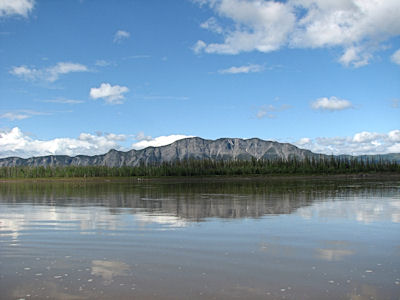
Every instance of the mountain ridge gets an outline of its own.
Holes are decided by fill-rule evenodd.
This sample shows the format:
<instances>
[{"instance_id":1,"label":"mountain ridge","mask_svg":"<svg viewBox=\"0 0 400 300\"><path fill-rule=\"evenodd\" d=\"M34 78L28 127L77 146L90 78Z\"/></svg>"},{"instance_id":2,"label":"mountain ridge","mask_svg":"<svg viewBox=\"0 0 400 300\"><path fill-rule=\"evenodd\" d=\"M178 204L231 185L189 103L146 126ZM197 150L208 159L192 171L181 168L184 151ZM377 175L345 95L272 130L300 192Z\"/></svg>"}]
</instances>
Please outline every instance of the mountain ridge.
<instances>
[{"instance_id":1,"label":"mountain ridge","mask_svg":"<svg viewBox=\"0 0 400 300\"><path fill-rule=\"evenodd\" d=\"M102 166L115 167L157 164L179 160L190 159L240 160L261 159L270 159L268 160L281 159L286 160L294 158L301 160L308 158L327 158L332 156L315 153L309 150L300 148L289 143L282 143L274 141L268 141L257 138L244 139L236 138L221 138L214 140L205 139L198 137L192 137L179 140L167 145L157 147L151 146L138 150L120 151L113 148L104 154L90 156L86 155L69 156L67 155L51 155L26 158L14 157L0 158L0 167L31 166ZM400 154L395 153L393 154L352 156L348 155L340 155L335 157L347 158L356 157L360 159L380 159L400 162Z\"/></svg>"}]
</instances>

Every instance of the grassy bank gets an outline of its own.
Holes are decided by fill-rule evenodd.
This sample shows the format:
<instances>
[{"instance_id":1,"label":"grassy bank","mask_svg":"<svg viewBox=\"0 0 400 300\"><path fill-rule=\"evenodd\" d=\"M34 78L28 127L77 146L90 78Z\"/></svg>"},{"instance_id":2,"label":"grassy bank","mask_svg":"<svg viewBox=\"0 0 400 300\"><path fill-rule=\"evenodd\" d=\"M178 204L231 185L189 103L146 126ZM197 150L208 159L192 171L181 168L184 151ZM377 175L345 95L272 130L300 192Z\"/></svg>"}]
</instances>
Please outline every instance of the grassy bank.
<instances>
[{"instance_id":1,"label":"grassy bank","mask_svg":"<svg viewBox=\"0 0 400 300\"><path fill-rule=\"evenodd\" d=\"M144 165L133 167L82 166L30 167L0 167L0 179L43 178L85 178L128 177L178 177L182 176L186 177L197 176L241 176L264 175L340 175L363 174L400 174L400 164L395 162L379 161L362 161L355 159L338 159L333 157L330 159L306 159L301 161L294 159L286 161L284 160L252 160L248 161L238 160L234 161L212 160L188 160L171 162L154 165Z\"/></svg>"}]
</instances>

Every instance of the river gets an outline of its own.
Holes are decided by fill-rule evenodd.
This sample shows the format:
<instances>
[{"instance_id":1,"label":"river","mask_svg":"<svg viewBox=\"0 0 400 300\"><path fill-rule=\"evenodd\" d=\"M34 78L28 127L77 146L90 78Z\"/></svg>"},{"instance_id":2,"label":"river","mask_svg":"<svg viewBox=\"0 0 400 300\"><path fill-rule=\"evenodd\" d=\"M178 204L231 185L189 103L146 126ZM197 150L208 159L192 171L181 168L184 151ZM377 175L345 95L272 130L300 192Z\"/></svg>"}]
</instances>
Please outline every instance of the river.
<instances>
[{"instance_id":1,"label":"river","mask_svg":"<svg viewBox=\"0 0 400 300\"><path fill-rule=\"evenodd\" d=\"M369 179L274 179L261 178L153 179L100 180L90 181L28 181L0 183L0 299L264 299L400 299L400 181L392 179L383 180Z\"/></svg>"}]
</instances>

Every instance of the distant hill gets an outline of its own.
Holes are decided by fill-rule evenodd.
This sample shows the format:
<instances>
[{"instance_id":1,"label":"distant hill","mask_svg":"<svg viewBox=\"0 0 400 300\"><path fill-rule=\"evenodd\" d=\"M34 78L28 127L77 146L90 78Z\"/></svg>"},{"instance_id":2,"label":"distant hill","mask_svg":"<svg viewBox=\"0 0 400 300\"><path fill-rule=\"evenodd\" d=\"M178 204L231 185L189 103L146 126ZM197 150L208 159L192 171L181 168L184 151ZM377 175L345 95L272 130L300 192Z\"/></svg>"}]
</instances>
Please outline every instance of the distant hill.
<instances>
[{"instance_id":1,"label":"distant hill","mask_svg":"<svg viewBox=\"0 0 400 300\"><path fill-rule=\"evenodd\" d=\"M169 145L158 147L150 147L139 150L131 150L126 152L114 150L110 150L107 154L100 155L88 156L80 155L73 157L62 155L53 155L29 158L25 159L16 157L0 158L0 167L27 166L104 166L113 167L146 165L151 164L157 164L179 160L190 159L235 160L266 159L270 160L281 159L286 160L294 158L301 160L308 158L330 157L323 154L317 154L305 149L301 149L289 143L282 143L262 140L257 138L248 139L230 138L223 138L215 140L210 140L194 137L176 141ZM400 163L400 153L395 154L375 155L369 155L357 156L358 159L364 160L368 159L373 160L396 161ZM343 155L339 157L352 157L347 155Z\"/></svg>"}]
</instances>

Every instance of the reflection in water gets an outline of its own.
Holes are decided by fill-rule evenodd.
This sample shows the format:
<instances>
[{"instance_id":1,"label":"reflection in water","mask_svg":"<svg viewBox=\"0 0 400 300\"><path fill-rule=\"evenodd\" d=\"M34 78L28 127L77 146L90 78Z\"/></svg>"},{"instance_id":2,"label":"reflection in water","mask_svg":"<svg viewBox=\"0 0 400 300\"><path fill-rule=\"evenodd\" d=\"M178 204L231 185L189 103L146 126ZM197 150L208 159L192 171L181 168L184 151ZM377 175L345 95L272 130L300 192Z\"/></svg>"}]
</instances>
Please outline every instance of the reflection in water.
<instances>
[{"instance_id":1,"label":"reflection in water","mask_svg":"<svg viewBox=\"0 0 400 300\"><path fill-rule=\"evenodd\" d=\"M383 194L390 197L398 194L399 189L397 185L390 183L383 185L379 182L360 182L355 185L350 185L346 182L336 181L327 182L309 181L223 181L219 182L211 181L191 181L187 182L163 180L159 181L138 182L134 181L109 183L83 182L69 182L37 183L33 182L0 184L0 203L10 204L46 205L51 207L70 206L98 206L108 208L111 214L126 213L128 208L132 214L141 214L144 222L148 222L148 218L164 215L168 217L175 216L180 220L200 221L206 218L257 218L267 215L289 214L295 211L304 218L310 218L316 215L320 217L336 217L340 216L366 222L373 221L386 220L390 212L390 219L397 223L400 217L400 200L395 198L392 202L363 201L367 199L381 198ZM57 211L48 209L45 218L57 220ZM350 207L347 202L341 203L341 199L355 199ZM310 210L310 206L317 201L319 205L314 210ZM172 222L173 218L165 218L166 223ZM74 214L67 213L74 219Z\"/></svg>"},{"instance_id":2,"label":"reflection in water","mask_svg":"<svg viewBox=\"0 0 400 300\"><path fill-rule=\"evenodd\" d=\"M371 298L394 299L400 294L400 263L399 254L400 236L400 185L398 181L283 180L239 179L224 180L212 179L97 182L38 182L0 183L0 289L4 298L69 299L108 299L116 297L123 299L175 299L200 298L235 299L367 299Z\"/></svg>"},{"instance_id":3,"label":"reflection in water","mask_svg":"<svg viewBox=\"0 0 400 300\"><path fill-rule=\"evenodd\" d=\"M311 207L302 207L296 212L304 218L310 218L317 217L329 219L335 219L340 218L359 221L358 222L368 223L382 221L389 221L397 223L400 223L400 203L399 199L394 199L390 201L380 201L375 197L358 197L357 195L353 195L354 198L352 202L339 202L325 201Z\"/></svg>"},{"instance_id":4,"label":"reflection in water","mask_svg":"<svg viewBox=\"0 0 400 300\"><path fill-rule=\"evenodd\" d=\"M150 214L149 214L145 212L135 212L134 215L135 215L135 219L138 224L140 227L144 227L147 225L154 223L163 225L165 229L171 229L177 227L186 227L189 223L184 219L180 217L176 216L163 214L164 215Z\"/></svg>"},{"instance_id":5,"label":"reflection in water","mask_svg":"<svg viewBox=\"0 0 400 300\"><path fill-rule=\"evenodd\" d=\"M334 261L340 261L344 260L348 256L352 255L355 253L351 248L356 246L349 241L334 240L324 241L325 247L326 248L320 248L316 249L316 256L319 258L324 260L333 262Z\"/></svg>"},{"instance_id":6,"label":"reflection in water","mask_svg":"<svg viewBox=\"0 0 400 300\"><path fill-rule=\"evenodd\" d=\"M379 299L379 294L377 290L377 287L370 285L363 284L361 287L354 288L353 292L348 296L349 299L354 300L364 300L375 299Z\"/></svg>"},{"instance_id":7,"label":"reflection in water","mask_svg":"<svg viewBox=\"0 0 400 300\"><path fill-rule=\"evenodd\" d=\"M43 282L40 289L46 292L42 295L42 299L60 299L77 300L81 300L93 298L96 295L86 291L86 292L79 294L75 294L63 289L58 284L51 282ZM31 292L35 290L34 284L24 284L13 291L12 291L10 299L27 299L34 298L40 299L39 294L34 294Z\"/></svg>"},{"instance_id":8,"label":"reflection in water","mask_svg":"<svg viewBox=\"0 0 400 300\"><path fill-rule=\"evenodd\" d=\"M324 260L331 261L340 261L344 259L346 257L354 254L354 251L341 249L317 249L317 256L322 259Z\"/></svg>"},{"instance_id":9,"label":"reflection in water","mask_svg":"<svg viewBox=\"0 0 400 300\"><path fill-rule=\"evenodd\" d=\"M112 282L114 277L119 276L128 276L129 274L130 266L125 263L117 261L94 260L92 261L91 274L93 275L102 277L104 284L108 285Z\"/></svg>"}]
</instances>

